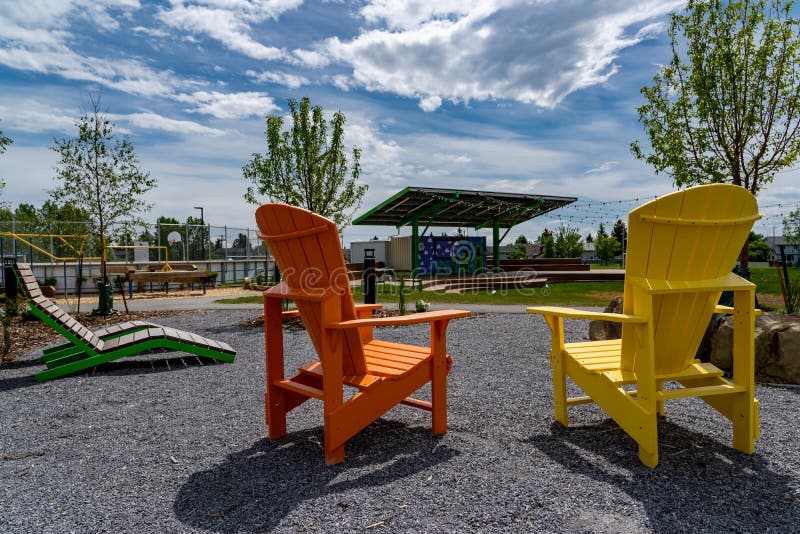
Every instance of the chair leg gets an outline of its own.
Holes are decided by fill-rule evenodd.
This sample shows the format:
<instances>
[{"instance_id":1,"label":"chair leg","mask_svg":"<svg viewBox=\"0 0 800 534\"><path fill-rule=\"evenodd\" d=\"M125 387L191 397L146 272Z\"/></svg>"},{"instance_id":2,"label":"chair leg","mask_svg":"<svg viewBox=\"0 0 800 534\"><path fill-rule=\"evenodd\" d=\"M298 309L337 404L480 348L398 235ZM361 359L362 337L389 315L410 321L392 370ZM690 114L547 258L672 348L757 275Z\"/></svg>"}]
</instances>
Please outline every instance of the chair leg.
<instances>
[{"instance_id":1,"label":"chair leg","mask_svg":"<svg viewBox=\"0 0 800 534\"><path fill-rule=\"evenodd\" d=\"M658 449L657 426L657 417L655 413L651 416L646 416L643 422L643 439L638 443L639 447L639 459L645 465L650 468L655 468L658 463Z\"/></svg>"},{"instance_id":2,"label":"chair leg","mask_svg":"<svg viewBox=\"0 0 800 534\"><path fill-rule=\"evenodd\" d=\"M568 419L567 404L566 370L564 357L560 352L551 355L551 362L553 374L554 415L555 419L564 427L568 427L569 423Z\"/></svg>"},{"instance_id":3,"label":"chair leg","mask_svg":"<svg viewBox=\"0 0 800 534\"><path fill-rule=\"evenodd\" d=\"M431 325L431 348L432 352L431 365L432 418L432 433L439 435L445 434L447 430L447 383L448 365L446 353L446 335L447 321L433 321Z\"/></svg>"},{"instance_id":4,"label":"chair leg","mask_svg":"<svg viewBox=\"0 0 800 534\"><path fill-rule=\"evenodd\" d=\"M733 415L732 419L733 427L733 447L738 450L747 454L753 454L755 437L757 433L756 425L757 417L756 411L758 408L747 393L743 393L735 396L735 400L733 400Z\"/></svg>"},{"instance_id":5,"label":"chair leg","mask_svg":"<svg viewBox=\"0 0 800 534\"><path fill-rule=\"evenodd\" d=\"M325 463L328 465L334 465L343 462L345 457L345 446L341 445L335 448L329 447L328 440L326 434L325 445Z\"/></svg>"},{"instance_id":6,"label":"chair leg","mask_svg":"<svg viewBox=\"0 0 800 534\"><path fill-rule=\"evenodd\" d=\"M432 433L440 435L447 433L447 373L446 362L433 362L432 378L431 382L432 404Z\"/></svg>"},{"instance_id":7,"label":"chair leg","mask_svg":"<svg viewBox=\"0 0 800 534\"><path fill-rule=\"evenodd\" d=\"M329 407L326 405L324 409L326 413L324 415L324 444L325 462L329 465L337 464L343 462L345 457L345 439L339 444L334 444L334 434L333 429L338 426L334 419L334 415L328 412ZM344 414L337 414L341 417Z\"/></svg>"},{"instance_id":8,"label":"chair leg","mask_svg":"<svg viewBox=\"0 0 800 534\"><path fill-rule=\"evenodd\" d=\"M287 432L286 425L286 417L285 392L276 387L270 387L265 393L265 416L270 438L275 439L285 436Z\"/></svg>"},{"instance_id":9,"label":"chair leg","mask_svg":"<svg viewBox=\"0 0 800 534\"><path fill-rule=\"evenodd\" d=\"M662 417L666 416L665 415L665 402L662 400L658 400L656 403L657 414ZM656 381L656 391L662 391L663 387L664 381Z\"/></svg>"}]
</instances>

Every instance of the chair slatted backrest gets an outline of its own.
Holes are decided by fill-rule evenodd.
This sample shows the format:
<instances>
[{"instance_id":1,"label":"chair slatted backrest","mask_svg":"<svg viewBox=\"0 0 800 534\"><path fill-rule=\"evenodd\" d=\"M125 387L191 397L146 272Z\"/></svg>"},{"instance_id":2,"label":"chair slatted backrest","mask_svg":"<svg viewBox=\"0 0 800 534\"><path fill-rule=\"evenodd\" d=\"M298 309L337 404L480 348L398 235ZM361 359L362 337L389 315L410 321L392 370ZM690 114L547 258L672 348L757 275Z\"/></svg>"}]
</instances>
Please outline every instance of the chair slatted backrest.
<instances>
[{"instance_id":1,"label":"chair slatted backrest","mask_svg":"<svg viewBox=\"0 0 800 534\"><path fill-rule=\"evenodd\" d=\"M95 335L92 331L59 307L49 299L43 295L33 272L29 264L21 263L16 263L14 267L15 273L20 283L21 289L30 304L46 315L61 329L60 333L66 336L70 334L82 342L86 343L96 350L101 350L104 342Z\"/></svg>"},{"instance_id":2,"label":"chair slatted backrest","mask_svg":"<svg viewBox=\"0 0 800 534\"><path fill-rule=\"evenodd\" d=\"M269 203L257 208L256 220L260 230L260 236L266 243L274 257L285 283L293 290L309 294L320 294L327 290L333 290L340 299L342 321L357 319L353 298L350 291L349 280L336 226L332 221L304 209L277 203ZM367 373L361 340L358 330L343 330L343 375L355 375ZM296 305L318 354L322 354L321 347L321 306L320 302L296 301ZM321 360L323 367L327 363Z\"/></svg>"},{"instance_id":3,"label":"chair slatted backrest","mask_svg":"<svg viewBox=\"0 0 800 534\"><path fill-rule=\"evenodd\" d=\"M710 184L669 194L641 206L629 213L626 265L626 278L631 276L670 282L711 280L730 273L756 220L760 217L755 197L742 187L726 184ZM686 368L691 364L721 293L720 291L698 291L685 293L656 296L653 302L655 363L657 374L676 372ZM628 350L636 344L631 335L623 336L623 369L635 369L635 351ZM626 281L624 306L626 314L641 312L641 302L636 302L631 281Z\"/></svg>"}]
</instances>

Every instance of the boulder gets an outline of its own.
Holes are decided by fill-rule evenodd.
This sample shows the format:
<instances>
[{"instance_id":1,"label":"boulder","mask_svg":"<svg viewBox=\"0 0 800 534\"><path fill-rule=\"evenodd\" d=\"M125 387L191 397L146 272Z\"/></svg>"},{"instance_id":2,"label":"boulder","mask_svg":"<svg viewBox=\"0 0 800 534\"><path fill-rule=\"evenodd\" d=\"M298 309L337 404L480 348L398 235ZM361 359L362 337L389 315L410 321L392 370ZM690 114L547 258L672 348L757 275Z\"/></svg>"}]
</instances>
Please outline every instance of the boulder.
<instances>
[{"instance_id":1,"label":"boulder","mask_svg":"<svg viewBox=\"0 0 800 534\"><path fill-rule=\"evenodd\" d=\"M621 339L621 323L610 321L597 321L591 321L589 325L589 339L594 341L601 340ZM623 313L623 297L615 297L605 308L603 312L610 313L615 313L619 314Z\"/></svg>"},{"instance_id":2,"label":"boulder","mask_svg":"<svg viewBox=\"0 0 800 534\"><path fill-rule=\"evenodd\" d=\"M785 383L800 384L800 317L778 313L764 313L756 318L754 342L755 348L755 374L778 380ZM725 371L732 371L733 337L733 317L714 315L697 352L697 357L704 361L708 361ZM604 321L591 321L589 328L589 337L593 340L618 339L621 335L621 324ZM603 311L614 313L622 313L622 297L617 297Z\"/></svg>"}]
</instances>

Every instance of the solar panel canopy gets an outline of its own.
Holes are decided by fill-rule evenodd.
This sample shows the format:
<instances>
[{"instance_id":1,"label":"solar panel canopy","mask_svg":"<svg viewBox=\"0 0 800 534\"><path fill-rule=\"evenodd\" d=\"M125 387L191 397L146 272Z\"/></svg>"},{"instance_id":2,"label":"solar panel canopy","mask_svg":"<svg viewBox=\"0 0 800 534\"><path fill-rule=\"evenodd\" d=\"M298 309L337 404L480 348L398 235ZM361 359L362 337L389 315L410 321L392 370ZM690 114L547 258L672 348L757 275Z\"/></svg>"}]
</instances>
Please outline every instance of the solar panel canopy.
<instances>
[{"instance_id":1,"label":"solar panel canopy","mask_svg":"<svg viewBox=\"0 0 800 534\"><path fill-rule=\"evenodd\" d=\"M432 227L472 227L476 229L487 227L508 228L576 201L576 197L570 197L496 192L441 188L407 187L354 220L353 225L375 225L400 227L415 223Z\"/></svg>"}]
</instances>

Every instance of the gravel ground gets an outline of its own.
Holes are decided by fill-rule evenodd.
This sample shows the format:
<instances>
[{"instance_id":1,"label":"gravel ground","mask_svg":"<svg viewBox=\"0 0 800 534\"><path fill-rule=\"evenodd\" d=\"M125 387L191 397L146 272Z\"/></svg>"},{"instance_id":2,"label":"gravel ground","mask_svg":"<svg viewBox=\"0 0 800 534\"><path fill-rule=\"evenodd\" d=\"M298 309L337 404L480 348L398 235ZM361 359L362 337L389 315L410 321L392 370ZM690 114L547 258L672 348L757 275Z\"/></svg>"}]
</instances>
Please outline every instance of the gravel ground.
<instances>
[{"instance_id":1,"label":"gravel ground","mask_svg":"<svg viewBox=\"0 0 800 534\"><path fill-rule=\"evenodd\" d=\"M653 471L639 464L634 443L596 407L587 405L571 408L572 428L563 429L552 421L550 372L545 358L550 338L540 317L496 313L450 323L449 350L456 362L449 379L449 432L441 438L430 434L428 414L401 405L347 443L345 463L328 468L323 462L321 405L310 401L289 414L289 436L274 442L267 439L263 416L263 339L261 330L242 326L253 310L204 312L164 318L160 322L228 342L240 352L234 364L202 364L176 353L164 353L116 362L94 372L37 384L31 376L42 368L31 351L0 373L0 445L0 532L297 532L386 530L391 532L538 531L600 532L749 531L797 532L800 520L800 388L760 385L762 437L751 457L732 450L730 424L699 400L680 400L667 404L667 418L660 423L660 465ZM287 370L303 362L312 351L304 330L286 332ZM426 344L425 326L382 329L380 338ZM568 321L565 329L570 340L582 339L587 325Z\"/></svg>"}]
</instances>

